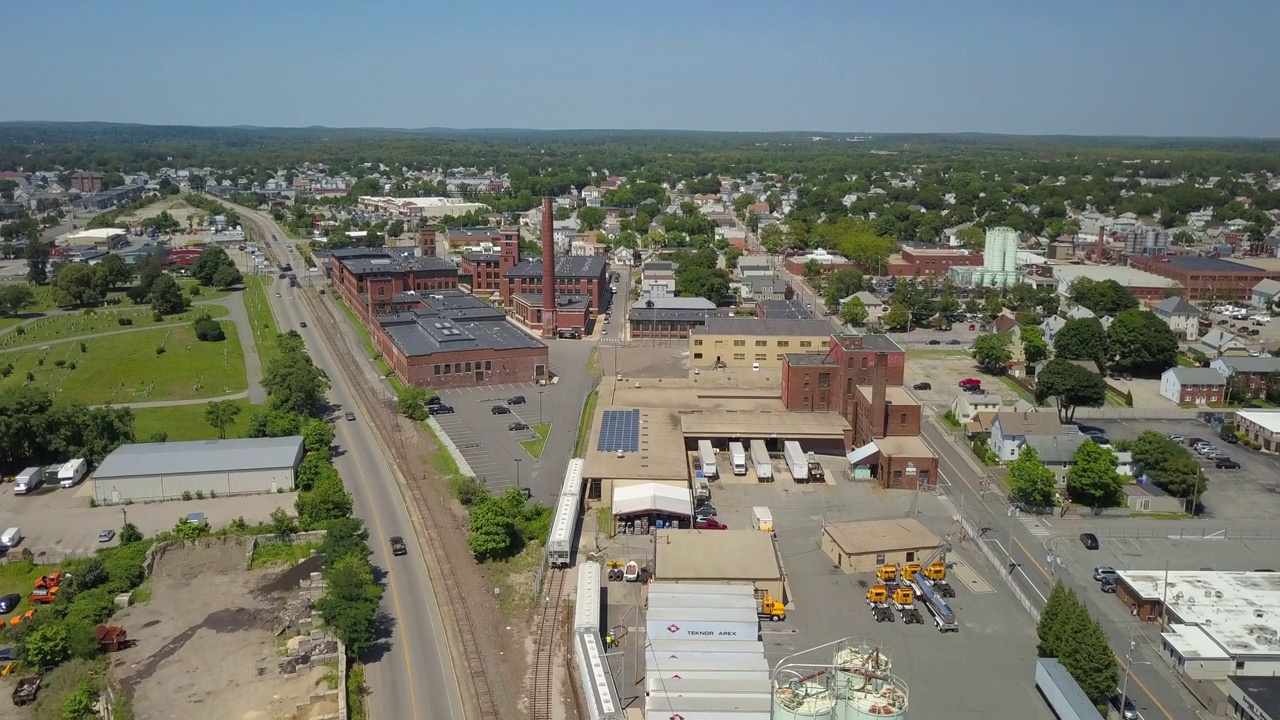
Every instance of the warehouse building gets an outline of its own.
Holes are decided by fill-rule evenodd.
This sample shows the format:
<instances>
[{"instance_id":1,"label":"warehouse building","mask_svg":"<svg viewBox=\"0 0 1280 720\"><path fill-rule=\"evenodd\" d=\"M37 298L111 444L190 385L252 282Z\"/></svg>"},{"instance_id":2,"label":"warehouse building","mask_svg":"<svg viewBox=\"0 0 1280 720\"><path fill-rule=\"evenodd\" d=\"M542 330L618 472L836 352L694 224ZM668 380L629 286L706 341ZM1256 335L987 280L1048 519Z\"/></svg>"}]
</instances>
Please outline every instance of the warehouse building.
<instances>
[{"instance_id":1,"label":"warehouse building","mask_svg":"<svg viewBox=\"0 0 1280 720\"><path fill-rule=\"evenodd\" d=\"M858 521L826 524L823 528L820 544L822 550L839 570L847 574L873 572L882 565L920 562L940 544L938 538L918 521L913 519L894 519L890 520Z\"/></svg>"},{"instance_id":2,"label":"warehouse building","mask_svg":"<svg viewBox=\"0 0 1280 720\"><path fill-rule=\"evenodd\" d=\"M826 320L808 319L786 320L738 317L727 318L706 318L704 326L691 328L689 342L690 366L705 368L781 368L787 353L817 353L825 355L832 327Z\"/></svg>"},{"instance_id":3,"label":"warehouse building","mask_svg":"<svg viewBox=\"0 0 1280 720\"><path fill-rule=\"evenodd\" d=\"M295 488L297 466L305 454L301 435L278 438L256 438L136 444L122 446L107 456L93 475L95 500L101 505L179 499L186 493L222 496L290 491Z\"/></svg>"},{"instance_id":4,"label":"warehouse building","mask_svg":"<svg viewBox=\"0 0 1280 720\"><path fill-rule=\"evenodd\" d=\"M659 530L656 537L655 578L663 582L686 583L742 584L754 587L756 594L767 594L786 603L787 595L784 576L772 534L748 529L738 530Z\"/></svg>"}]
</instances>

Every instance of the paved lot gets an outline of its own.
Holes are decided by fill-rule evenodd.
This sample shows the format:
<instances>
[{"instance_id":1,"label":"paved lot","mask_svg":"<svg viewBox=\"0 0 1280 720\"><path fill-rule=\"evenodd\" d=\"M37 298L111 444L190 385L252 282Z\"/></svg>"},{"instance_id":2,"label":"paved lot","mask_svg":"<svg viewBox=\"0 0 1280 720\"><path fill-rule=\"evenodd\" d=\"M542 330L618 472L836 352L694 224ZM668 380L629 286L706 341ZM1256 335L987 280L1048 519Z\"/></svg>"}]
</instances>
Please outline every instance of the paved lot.
<instances>
[{"instance_id":1,"label":"paved lot","mask_svg":"<svg viewBox=\"0 0 1280 720\"><path fill-rule=\"evenodd\" d=\"M1207 424L1189 420L1170 421L1150 420L1088 420L1089 424L1103 430L1112 441L1136 437L1148 429L1166 434L1179 434L1185 437L1200 437L1212 442L1243 466L1235 470L1218 470L1210 461L1199 459L1209 479L1208 491L1202 501L1205 511L1202 520L1274 520L1280 517L1280 459L1239 445L1230 445L1218 439L1215 429Z\"/></svg>"},{"instance_id":2,"label":"paved lot","mask_svg":"<svg viewBox=\"0 0 1280 720\"><path fill-rule=\"evenodd\" d=\"M931 390L910 390L921 403L946 409L960 392L959 381L968 378L980 379L985 392L999 396L1004 404L1011 406L1020 399L1019 395L998 378L986 375L980 372L971 357L961 351L949 350L931 351L912 351L908 357L904 373L904 385L909 388L921 382L930 382Z\"/></svg>"},{"instance_id":3,"label":"paved lot","mask_svg":"<svg viewBox=\"0 0 1280 720\"><path fill-rule=\"evenodd\" d=\"M1107 378L1108 384L1121 390L1130 392L1133 397L1133 408L1173 409L1176 405L1159 394L1159 379L1145 379L1137 378L1130 380Z\"/></svg>"},{"instance_id":4,"label":"paved lot","mask_svg":"<svg viewBox=\"0 0 1280 720\"><path fill-rule=\"evenodd\" d=\"M534 488L540 473L539 461L531 457L519 443L537 437L531 430L511 432L508 428L514 422L522 422L531 426L539 422L539 391L542 391L541 412L544 419L555 416L562 398L555 386L539 386L532 383L522 383L440 391L443 402L452 406L456 413L435 416L436 420L459 449L477 477L485 479L488 486L496 493L517 484L516 467L519 458L520 485ZM522 405L507 405L506 399L522 394L527 402ZM510 414L494 415L490 409L498 405L510 408ZM564 430L553 425L552 432Z\"/></svg>"},{"instance_id":5,"label":"paved lot","mask_svg":"<svg viewBox=\"0 0 1280 720\"><path fill-rule=\"evenodd\" d=\"M20 527L25 537L22 545L38 555L43 553L56 562L60 557L88 554L98 548L97 533L104 529L121 529L123 514L146 535L172 528L179 518L190 512L204 512L213 528L224 527L237 517L243 517L250 523L265 522L276 508L283 507L293 512L296 493L252 495L199 500L162 502L109 507L89 507L92 486L87 482L74 489L46 488L32 495L14 496L11 484L0 486L0 528Z\"/></svg>"}]
</instances>

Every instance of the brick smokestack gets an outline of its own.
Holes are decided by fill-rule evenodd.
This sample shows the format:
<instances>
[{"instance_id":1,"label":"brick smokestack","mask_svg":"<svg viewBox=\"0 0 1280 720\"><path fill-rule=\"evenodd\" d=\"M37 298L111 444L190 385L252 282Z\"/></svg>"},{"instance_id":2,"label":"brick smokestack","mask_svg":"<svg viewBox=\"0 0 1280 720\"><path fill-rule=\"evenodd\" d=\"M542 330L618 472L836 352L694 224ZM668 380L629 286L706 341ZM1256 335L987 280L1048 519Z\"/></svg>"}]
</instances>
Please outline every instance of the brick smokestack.
<instances>
[{"instance_id":1,"label":"brick smokestack","mask_svg":"<svg viewBox=\"0 0 1280 720\"><path fill-rule=\"evenodd\" d=\"M871 424L872 438L881 438L885 436L885 428L887 413L887 380L888 354L883 352L877 352L873 359L871 406Z\"/></svg>"},{"instance_id":2,"label":"brick smokestack","mask_svg":"<svg viewBox=\"0 0 1280 720\"><path fill-rule=\"evenodd\" d=\"M1094 261L1098 263L1102 263L1106 261L1106 245L1105 228L1100 227L1098 230L1098 234Z\"/></svg>"},{"instance_id":3,"label":"brick smokestack","mask_svg":"<svg viewBox=\"0 0 1280 720\"><path fill-rule=\"evenodd\" d=\"M544 196L542 208L542 309L542 336L547 337L553 336L556 330L555 315L556 311L555 276L554 215L553 200L551 196Z\"/></svg>"}]
</instances>

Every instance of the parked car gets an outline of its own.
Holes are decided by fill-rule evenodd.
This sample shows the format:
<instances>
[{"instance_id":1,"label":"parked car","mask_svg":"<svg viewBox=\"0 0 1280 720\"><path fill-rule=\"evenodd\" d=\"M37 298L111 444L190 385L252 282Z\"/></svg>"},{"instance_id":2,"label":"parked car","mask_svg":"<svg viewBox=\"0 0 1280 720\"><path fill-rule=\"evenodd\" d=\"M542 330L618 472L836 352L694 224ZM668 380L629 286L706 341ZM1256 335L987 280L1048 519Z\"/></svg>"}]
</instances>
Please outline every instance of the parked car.
<instances>
[{"instance_id":1,"label":"parked car","mask_svg":"<svg viewBox=\"0 0 1280 720\"><path fill-rule=\"evenodd\" d=\"M1100 543L1098 537L1092 533L1082 533L1079 537L1082 544L1087 550L1098 550L1100 547Z\"/></svg>"},{"instance_id":2,"label":"parked car","mask_svg":"<svg viewBox=\"0 0 1280 720\"><path fill-rule=\"evenodd\" d=\"M1107 566L1098 566L1094 568L1093 577L1096 581L1102 581L1109 577L1118 577L1118 572L1113 567Z\"/></svg>"},{"instance_id":3,"label":"parked car","mask_svg":"<svg viewBox=\"0 0 1280 720\"><path fill-rule=\"evenodd\" d=\"M1112 576L1103 579L1100 583L1100 590L1105 593L1117 593L1118 577Z\"/></svg>"},{"instance_id":4,"label":"parked car","mask_svg":"<svg viewBox=\"0 0 1280 720\"><path fill-rule=\"evenodd\" d=\"M428 397L424 404L429 407L441 405L443 402L439 395Z\"/></svg>"},{"instance_id":5,"label":"parked car","mask_svg":"<svg viewBox=\"0 0 1280 720\"><path fill-rule=\"evenodd\" d=\"M962 344L960 340L956 339L952 339L948 340L946 344L949 345L958 345Z\"/></svg>"},{"instance_id":6,"label":"parked car","mask_svg":"<svg viewBox=\"0 0 1280 720\"><path fill-rule=\"evenodd\" d=\"M1239 441L1237 436L1232 433L1223 433L1219 436L1222 440L1229 444L1238 444Z\"/></svg>"},{"instance_id":7,"label":"parked car","mask_svg":"<svg viewBox=\"0 0 1280 720\"><path fill-rule=\"evenodd\" d=\"M1196 437L1186 438L1186 444L1191 447L1208 442L1200 438Z\"/></svg>"},{"instance_id":8,"label":"parked car","mask_svg":"<svg viewBox=\"0 0 1280 720\"><path fill-rule=\"evenodd\" d=\"M981 380L974 378L967 378L962 380L958 383L959 387L964 388L971 386L981 386Z\"/></svg>"},{"instance_id":9,"label":"parked car","mask_svg":"<svg viewBox=\"0 0 1280 720\"><path fill-rule=\"evenodd\" d=\"M437 404L428 406L428 411L430 415L453 414L455 411L451 405Z\"/></svg>"},{"instance_id":10,"label":"parked car","mask_svg":"<svg viewBox=\"0 0 1280 720\"><path fill-rule=\"evenodd\" d=\"M112 529L104 529L98 534L97 541L100 543L106 543L110 542L115 538L116 532Z\"/></svg>"},{"instance_id":11,"label":"parked car","mask_svg":"<svg viewBox=\"0 0 1280 720\"><path fill-rule=\"evenodd\" d=\"M927 382L920 382L913 385L913 389L923 391L927 390L931 390L931 383Z\"/></svg>"},{"instance_id":12,"label":"parked car","mask_svg":"<svg viewBox=\"0 0 1280 720\"><path fill-rule=\"evenodd\" d=\"M491 414L495 415L510 414L511 412L510 408L504 405L495 405L490 408Z\"/></svg>"},{"instance_id":13,"label":"parked car","mask_svg":"<svg viewBox=\"0 0 1280 720\"><path fill-rule=\"evenodd\" d=\"M1185 442L1185 438L1180 435L1173 434L1167 436L1169 440L1181 444Z\"/></svg>"},{"instance_id":14,"label":"parked car","mask_svg":"<svg viewBox=\"0 0 1280 720\"><path fill-rule=\"evenodd\" d=\"M694 529L728 530L728 526L714 517L707 518L696 518L694 522Z\"/></svg>"},{"instance_id":15,"label":"parked car","mask_svg":"<svg viewBox=\"0 0 1280 720\"><path fill-rule=\"evenodd\" d=\"M717 516L717 510L712 504L705 504L695 509L695 518L713 518Z\"/></svg>"},{"instance_id":16,"label":"parked car","mask_svg":"<svg viewBox=\"0 0 1280 720\"><path fill-rule=\"evenodd\" d=\"M1113 705L1119 710L1123 720L1140 720L1140 716L1134 704L1128 697L1122 697L1118 695L1113 700Z\"/></svg>"},{"instance_id":17,"label":"parked car","mask_svg":"<svg viewBox=\"0 0 1280 720\"><path fill-rule=\"evenodd\" d=\"M8 614L17 608L22 599L21 595L15 593L13 594L8 594L0 597L0 614Z\"/></svg>"},{"instance_id":18,"label":"parked car","mask_svg":"<svg viewBox=\"0 0 1280 720\"><path fill-rule=\"evenodd\" d=\"M408 551L405 542L401 536L390 536L389 542L393 556L399 556L406 555Z\"/></svg>"},{"instance_id":19,"label":"parked car","mask_svg":"<svg viewBox=\"0 0 1280 720\"><path fill-rule=\"evenodd\" d=\"M529 430L529 426L525 423L521 422L512 422L508 427L509 431L520 431Z\"/></svg>"},{"instance_id":20,"label":"parked car","mask_svg":"<svg viewBox=\"0 0 1280 720\"><path fill-rule=\"evenodd\" d=\"M941 345L941 341L937 339L931 339L926 342L926 344L932 346Z\"/></svg>"},{"instance_id":21,"label":"parked car","mask_svg":"<svg viewBox=\"0 0 1280 720\"><path fill-rule=\"evenodd\" d=\"M1219 469L1237 469L1241 468L1241 464L1229 458L1223 458L1215 461L1215 467Z\"/></svg>"},{"instance_id":22,"label":"parked car","mask_svg":"<svg viewBox=\"0 0 1280 720\"><path fill-rule=\"evenodd\" d=\"M512 397L507 400L507 405L520 405L526 403L526 398L522 395L518 395Z\"/></svg>"},{"instance_id":23,"label":"parked car","mask_svg":"<svg viewBox=\"0 0 1280 720\"><path fill-rule=\"evenodd\" d=\"M301 329L302 328L307 328L307 323L304 321L300 321L299 325Z\"/></svg>"}]
</instances>

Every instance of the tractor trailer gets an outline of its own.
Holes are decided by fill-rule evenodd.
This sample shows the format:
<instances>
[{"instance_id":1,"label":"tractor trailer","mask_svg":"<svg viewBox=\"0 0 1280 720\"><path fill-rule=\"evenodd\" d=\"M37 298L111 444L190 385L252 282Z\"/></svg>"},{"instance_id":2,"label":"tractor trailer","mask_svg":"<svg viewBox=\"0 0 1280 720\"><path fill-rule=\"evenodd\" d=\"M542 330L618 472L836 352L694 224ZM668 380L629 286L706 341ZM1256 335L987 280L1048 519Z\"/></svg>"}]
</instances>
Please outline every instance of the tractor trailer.
<instances>
[{"instance_id":1,"label":"tractor trailer","mask_svg":"<svg viewBox=\"0 0 1280 720\"><path fill-rule=\"evenodd\" d=\"M698 444L699 454L699 458L702 468L703 476L709 480L718 477L716 453L714 448L710 440L700 440Z\"/></svg>"},{"instance_id":2,"label":"tractor trailer","mask_svg":"<svg viewBox=\"0 0 1280 720\"><path fill-rule=\"evenodd\" d=\"M786 441L784 444L784 458L790 472L796 482L808 482L808 455L801 449L800 444L796 441Z\"/></svg>"},{"instance_id":3,"label":"tractor trailer","mask_svg":"<svg viewBox=\"0 0 1280 720\"><path fill-rule=\"evenodd\" d=\"M750 441L750 447L751 459L753 463L757 478L761 482L772 481L772 464L764 441L759 439L755 439Z\"/></svg>"}]
</instances>

